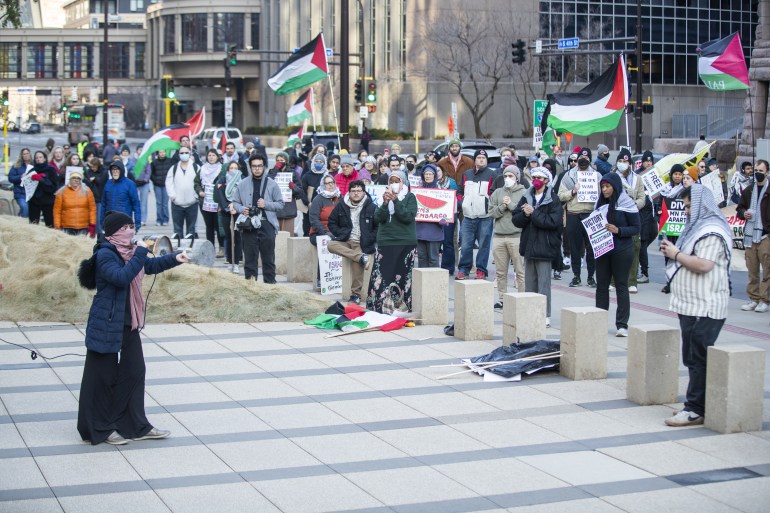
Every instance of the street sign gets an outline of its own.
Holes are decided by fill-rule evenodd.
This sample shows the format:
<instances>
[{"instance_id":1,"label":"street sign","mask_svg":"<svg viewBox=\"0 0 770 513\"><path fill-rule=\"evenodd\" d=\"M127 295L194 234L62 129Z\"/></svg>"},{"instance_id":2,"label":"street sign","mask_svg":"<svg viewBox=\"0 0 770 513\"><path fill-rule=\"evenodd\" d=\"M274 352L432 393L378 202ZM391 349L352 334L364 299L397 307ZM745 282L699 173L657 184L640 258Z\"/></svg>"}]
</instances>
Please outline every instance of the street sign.
<instances>
[{"instance_id":1,"label":"street sign","mask_svg":"<svg viewBox=\"0 0 770 513\"><path fill-rule=\"evenodd\" d=\"M360 106L359 109L359 117L362 119L367 119L369 114L368 107L366 106Z\"/></svg>"},{"instance_id":2,"label":"street sign","mask_svg":"<svg viewBox=\"0 0 770 513\"><path fill-rule=\"evenodd\" d=\"M451 102L451 117L453 122L452 125L453 128L452 132L451 137L456 138L459 136L458 117L458 111L456 102Z\"/></svg>"},{"instance_id":3,"label":"street sign","mask_svg":"<svg viewBox=\"0 0 770 513\"><path fill-rule=\"evenodd\" d=\"M538 39L536 42L535 53L538 54L542 53L542 40Z\"/></svg>"},{"instance_id":4,"label":"street sign","mask_svg":"<svg viewBox=\"0 0 770 513\"><path fill-rule=\"evenodd\" d=\"M534 100L533 117L533 127L540 127L542 122L543 116L548 103L548 100Z\"/></svg>"},{"instance_id":5,"label":"street sign","mask_svg":"<svg viewBox=\"0 0 770 513\"><path fill-rule=\"evenodd\" d=\"M333 49L331 48L327 48L325 49L326 53L326 56L327 58L331 58L333 55Z\"/></svg>"},{"instance_id":6,"label":"street sign","mask_svg":"<svg viewBox=\"0 0 770 513\"><path fill-rule=\"evenodd\" d=\"M225 97L225 104L224 108L225 112L225 120L227 124L232 123L233 117L233 101L232 97Z\"/></svg>"},{"instance_id":7,"label":"street sign","mask_svg":"<svg viewBox=\"0 0 770 513\"><path fill-rule=\"evenodd\" d=\"M570 49L575 49L579 47L579 40L578 36L573 38L559 39L557 45L559 50Z\"/></svg>"}]
</instances>

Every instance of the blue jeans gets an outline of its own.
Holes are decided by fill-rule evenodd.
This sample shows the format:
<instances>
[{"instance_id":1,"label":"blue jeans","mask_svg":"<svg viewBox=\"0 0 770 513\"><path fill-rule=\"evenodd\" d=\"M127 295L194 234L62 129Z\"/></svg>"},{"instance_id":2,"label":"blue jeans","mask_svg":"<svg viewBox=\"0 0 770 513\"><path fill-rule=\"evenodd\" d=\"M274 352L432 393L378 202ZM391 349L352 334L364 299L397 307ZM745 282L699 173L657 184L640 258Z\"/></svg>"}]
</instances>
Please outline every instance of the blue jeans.
<instances>
[{"instance_id":1,"label":"blue jeans","mask_svg":"<svg viewBox=\"0 0 770 513\"><path fill-rule=\"evenodd\" d=\"M166 188L165 186L161 186L153 185L156 204L156 223L162 223L166 224L170 221L169 212L169 200ZM143 219L147 220L144 216Z\"/></svg>"},{"instance_id":2,"label":"blue jeans","mask_svg":"<svg viewBox=\"0 0 770 513\"><path fill-rule=\"evenodd\" d=\"M142 221L146 224L148 224L147 211L147 201L149 193L150 187L149 183L144 185L137 187L139 196L141 216Z\"/></svg>"},{"instance_id":3,"label":"blue jeans","mask_svg":"<svg viewBox=\"0 0 770 513\"><path fill-rule=\"evenodd\" d=\"M18 217L28 218L28 207L25 194L21 196L14 196L15 200L19 206L19 212Z\"/></svg>"},{"instance_id":4,"label":"blue jeans","mask_svg":"<svg viewBox=\"0 0 770 513\"><path fill-rule=\"evenodd\" d=\"M449 224L443 227L444 235L444 240L442 246L441 268L448 270L451 276L453 275L455 270L454 236L457 220L457 215L455 214L454 218L455 224Z\"/></svg>"},{"instance_id":5,"label":"blue jeans","mask_svg":"<svg viewBox=\"0 0 770 513\"><path fill-rule=\"evenodd\" d=\"M467 275L473 265L473 253L474 243L478 241L479 249L476 256L476 269L488 276L487 264L488 264L493 228L493 218L471 218L465 217L461 226L462 241L458 271Z\"/></svg>"},{"instance_id":6,"label":"blue jeans","mask_svg":"<svg viewBox=\"0 0 770 513\"><path fill-rule=\"evenodd\" d=\"M96 203L96 213L97 219L96 230L98 235L103 234L103 205L101 201Z\"/></svg>"}]
</instances>

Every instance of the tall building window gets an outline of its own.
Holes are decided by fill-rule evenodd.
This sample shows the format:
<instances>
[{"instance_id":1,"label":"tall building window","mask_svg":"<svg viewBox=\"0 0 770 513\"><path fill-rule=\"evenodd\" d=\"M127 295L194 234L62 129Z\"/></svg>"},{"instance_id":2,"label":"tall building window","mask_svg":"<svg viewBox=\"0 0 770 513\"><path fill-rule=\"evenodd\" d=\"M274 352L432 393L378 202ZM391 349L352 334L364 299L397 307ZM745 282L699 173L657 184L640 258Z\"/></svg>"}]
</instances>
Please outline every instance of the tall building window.
<instances>
[{"instance_id":1,"label":"tall building window","mask_svg":"<svg viewBox=\"0 0 770 513\"><path fill-rule=\"evenodd\" d=\"M164 41L163 46L163 54L174 54L176 51L175 43L176 39L176 20L175 15L163 15L163 24L162 28Z\"/></svg>"},{"instance_id":2,"label":"tall building window","mask_svg":"<svg viewBox=\"0 0 770 513\"><path fill-rule=\"evenodd\" d=\"M27 78L56 78L57 68L57 45L54 43L35 43L28 45L27 51Z\"/></svg>"},{"instance_id":3,"label":"tall building window","mask_svg":"<svg viewBox=\"0 0 770 513\"><path fill-rule=\"evenodd\" d=\"M407 60L406 53L407 17L407 9L406 0L401 0L400 5L401 24L399 38L399 62L400 78L402 82L406 82L406 64Z\"/></svg>"},{"instance_id":4,"label":"tall building window","mask_svg":"<svg viewBox=\"0 0 770 513\"><path fill-rule=\"evenodd\" d=\"M392 24L391 20L392 13L391 4L391 0L385 0L385 19L384 42L385 47L383 68L385 72L390 71L392 60Z\"/></svg>"},{"instance_id":5,"label":"tall building window","mask_svg":"<svg viewBox=\"0 0 770 513\"><path fill-rule=\"evenodd\" d=\"M182 52L207 52L207 15L204 13L196 13L194 14L183 14L181 17L182 43Z\"/></svg>"},{"instance_id":6,"label":"tall building window","mask_svg":"<svg viewBox=\"0 0 770 513\"><path fill-rule=\"evenodd\" d=\"M129 42L114 42L109 44L109 56L107 65L109 78L129 78ZM101 43L101 50L104 51L104 43Z\"/></svg>"},{"instance_id":7,"label":"tall building window","mask_svg":"<svg viewBox=\"0 0 770 513\"><path fill-rule=\"evenodd\" d=\"M216 13L214 16L214 52L222 51L226 47L232 45L236 45L239 49L243 48L244 36L244 19L242 14L238 13Z\"/></svg>"},{"instance_id":8,"label":"tall building window","mask_svg":"<svg viewBox=\"0 0 770 513\"><path fill-rule=\"evenodd\" d=\"M135 78L145 78L145 57L146 43L142 42L136 42L135 45L135 53L134 62L135 74Z\"/></svg>"},{"instance_id":9,"label":"tall building window","mask_svg":"<svg viewBox=\"0 0 770 513\"><path fill-rule=\"evenodd\" d=\"M145 7L144 4L145 4L144 0L130 0L130 5L129 7L131 12L143 12Z\"/></svg>"},{"instance_id":10,"label":"tall building window","mask_svg":"<svg viewBox=\"0 0 770 513\"><path fill-rule=\"evenodd\" d=\"M260 49L260 13L251 13L251 24L250 28L251 32L251 45L253 49Z\"/></svg>"},{"instance_id":11,"label":"tall building window","mask_svg":"<svg viewBox=\"0 0 770 513\"><path fill-rule=\"evenodd\" d=\"M16 79L21 78L21 43L0 43L0 78L5 79Z\"/></svg>"},{"instance_id":12,"label":"tall building window","mask_svg":"<svg viewBox=\"0 0 770 513\"><path fill-rule=\"evenodd\" d=\"M93 78L93 43L64 43L64 78Z\"/></svg>"}]
</instances>

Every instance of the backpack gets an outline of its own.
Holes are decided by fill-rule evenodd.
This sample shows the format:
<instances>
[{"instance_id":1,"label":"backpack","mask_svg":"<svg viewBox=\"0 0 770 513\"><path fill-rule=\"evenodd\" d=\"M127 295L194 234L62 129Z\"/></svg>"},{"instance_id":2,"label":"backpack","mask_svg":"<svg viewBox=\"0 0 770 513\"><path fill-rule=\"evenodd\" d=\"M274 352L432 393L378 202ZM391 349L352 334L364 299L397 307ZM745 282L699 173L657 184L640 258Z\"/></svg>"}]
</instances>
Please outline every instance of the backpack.
<instances>
[{"instance_id":1,"label":"backpack","mask_svg":"<svg viewBox=\"0 0 770 513\"><path fill-rule=\"evenodd\" d=\"M96 290L96 256L100 245L96 243L91 257L80 262L77 274L79 283L82 287L88 290ZM108 246L117 254L120 255L113 246Z\"/></svg>"}]
</instances>

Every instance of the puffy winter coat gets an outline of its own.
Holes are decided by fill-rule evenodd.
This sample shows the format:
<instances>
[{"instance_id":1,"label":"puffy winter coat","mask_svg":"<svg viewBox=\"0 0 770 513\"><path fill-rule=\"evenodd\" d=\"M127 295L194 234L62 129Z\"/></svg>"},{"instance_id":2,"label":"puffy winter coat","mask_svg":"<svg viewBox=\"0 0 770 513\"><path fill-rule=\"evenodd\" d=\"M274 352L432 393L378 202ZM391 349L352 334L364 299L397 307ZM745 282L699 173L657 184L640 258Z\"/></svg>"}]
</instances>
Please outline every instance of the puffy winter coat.
<instances>
[{"instance_id":1,"label":"puffy winter coat","mask_svg":"<svg viewBox=\"0 0 770 513\"><path fill-rule=\"evenodd\" d=\"M367 254L374 254L375 248L377 233L377 226L374 220L374 215L376 207L368 194L366 194L363 205L359 213L360 243L362 251ZM353 228L350 208L344 200L340 200L336 205L330 214L328 220L328 229L331 233L333 240L344 242L349 240Z\"/></svg>"},{"instance_id":2,"label":"puffy winter coat","mask_svg":"<svg viewBox=\"0 0 770 513\"><path fill-rule=\"evenodd\" d=\"M111 179L107 181L104 188L101 202L103 206L103 212L116 211L122 212L133 218L136 225L141 225L141 217L140 204L137 189L134 182L121 175L117 181Z\"/></svg>"},{"instance_id":3,"label":"puffy winter coat","mask_svg":"<svg viewBox=\"0 0 770 513\"><path fill-rule=\"evenodd\" d=\"M36 172L44 175L44 178L38 182L38 186L35 190L34 194L30 199L30 203L42 206L45 205L54 205L55 197L54 195L57 189L57 175L55 169L47 163L43 164L36 164L34 167Z\"/></svg>"},{"instance_id":4,"label":"puffy winter coat","mask_svg":"<svg viewBox=\"0 0 770 513\"><path fill-rule=\"evenodd\" d=\"M21 185L21 180L23 176L27 171L27 164L23 163L18 167L11 167L8 177L9 181L13 184L13 193L15 197L25 198L26 194L25 188Z\"/></svg>"},{"instance_id":5,"label":"puffy winter coat","mask_svg":"<svg viewBox=\"0 0 770 513\"><path fill-rule=\"evenodd\" d=\"M80 185L78 191L68 185L61 188L56 194L53 213L54 215L54 227L57 229L65 228L78 229L84 229L91 225L96 225L96 209L94 197L92 191L87 187Z\"/></svg>"},{"instance_id":6,"label":"puffy winter coat","mask_svg":"<svg viewBox=\"0 0 770 513\"><path fill-rule=\"evenodd\" d=\"M520 254L528 259L543 260L553 260L559 258L561 243L561 231L563 227L563 209L558 197L550 187L546 188L540 202L536 203L534 196L534 187L531 187L522 197L512 214L514 225L523 229L520 241ZM535 205L535 209L530 216L526 216L521 208L525 204Z\"/></svg>"}]
</instances>

